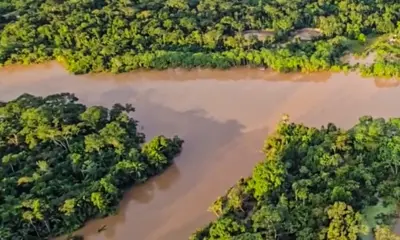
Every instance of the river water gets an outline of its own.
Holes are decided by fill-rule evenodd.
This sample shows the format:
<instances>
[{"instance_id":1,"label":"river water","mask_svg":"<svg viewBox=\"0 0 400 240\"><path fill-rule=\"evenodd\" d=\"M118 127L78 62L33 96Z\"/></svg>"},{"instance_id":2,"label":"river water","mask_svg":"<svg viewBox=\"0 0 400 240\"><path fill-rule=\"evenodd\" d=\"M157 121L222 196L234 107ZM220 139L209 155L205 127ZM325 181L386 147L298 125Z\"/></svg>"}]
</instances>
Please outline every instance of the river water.
<instances>
[{"instance_id":1,"label":"river water","mask_svg":"<svg viewBox=\"0 0 400 240\"><path fill-rule=\"evenodd\" d=\"M227 71L205 70L184 71L180 70L137 72L118 75L107 74L76 76L70 75L59 65L54 63L28 67L11 67L0 69L0 100L10 100L25 92L37 95L46 95L59 92L74 92L85 104L111 106L115 103L132 103L136 108L133 118L138 119L148 138L160 133L169 136L178 135L185 140L183 152L166 172L127 192L118 214L104 219L91 221L78 232L90 240L186 240L191 233L214 218L206 210L211 203L242 176L249 175L253 167L262 157L260 151L264 140L284 113L289 113L291 120L317 126L331 122L346 128L352 126L361 115L370 115L383 117L400 116L400 109L397 104L400 97L400 89L396 81L364 79L353 73L346 75L341 73L295 74L280 74L254 69L236 69ZM100 233L96 231L106 224L106 230Z\"/></svg>"}]
</instances>

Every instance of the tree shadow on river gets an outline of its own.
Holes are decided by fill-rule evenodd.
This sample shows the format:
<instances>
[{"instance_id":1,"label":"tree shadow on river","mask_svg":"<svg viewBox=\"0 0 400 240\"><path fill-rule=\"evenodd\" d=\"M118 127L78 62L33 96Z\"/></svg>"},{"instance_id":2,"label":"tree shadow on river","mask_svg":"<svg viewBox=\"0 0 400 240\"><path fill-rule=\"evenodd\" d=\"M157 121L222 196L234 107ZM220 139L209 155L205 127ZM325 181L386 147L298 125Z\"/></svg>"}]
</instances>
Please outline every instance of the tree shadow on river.
<instances>
[{"instance_id":1,"label":"tree shadow on river","mask_svg":"<svg viewBox=\"0 0 400 240\"><path fill-rule=\"evenodd\" d=\"M159 229L166 229L170 223L173 229L190 219L182 218L176 215L185 215L181 210L187 208L189 209L197 205L196 199L201 202L202 194L193 191L212 167L211 165L223 160L229 168L229 159L219 158L215 153L241 135L242 125L235 120L221 122L206 116L207 112L201 109L193 109L181 112L151 101L152 90L140 93L126 86L104 92L98 99L84 98L84 102L90 105L120 103L132 103L136 110L133 117L139 121L139 125L143 127L147 139L162 134L170 137L177 135L184 139L183 151L172 166L160 175L150 179L145 183L134 187L126 193L117 215L103 219L90 221L84 228L79 231L87 239L116 239L120 240L127 239L153 239L148 237ZM106 230L98 235L96 230L107 224ZM206 206L199 211L207 215ZM207 201L207 205L212 202Z\"/></svg>"},{"instance_id":2,"label":"tree shadow on river","mask_svg":"<svg viewBox=\"0 0 400 240\"><path fill-rule=\"evenodd\" d=\"M243 67L239 67L237 68L232 68L227 70L217 69L201 69L197 68L189 70L185 69L150 70L136 70L131 72L118 74L117 75L109 73L93 74L85 75L85 78L89 78L98 81L110 80L110 79L121 82L129 82L137 80L154 81L190 81L209 80L211 79L219 81L233 81L252 80L277 81L300 82L307 82L322 83L327 81L332 76L332 72L320 72L302 73L298 72L286 73L280 73L270 69Z\"/></svg>"}]
</instances>

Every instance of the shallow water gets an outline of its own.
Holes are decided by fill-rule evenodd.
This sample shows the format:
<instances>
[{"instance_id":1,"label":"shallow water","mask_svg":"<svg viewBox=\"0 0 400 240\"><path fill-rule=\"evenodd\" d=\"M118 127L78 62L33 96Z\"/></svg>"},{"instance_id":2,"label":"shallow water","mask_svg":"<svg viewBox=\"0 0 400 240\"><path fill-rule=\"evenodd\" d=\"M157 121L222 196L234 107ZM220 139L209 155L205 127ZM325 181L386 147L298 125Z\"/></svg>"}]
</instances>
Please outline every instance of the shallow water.
<instances>
[{"instance_id":1,"label":"shallow water","mask_svg":"<svg viewBox=\"0 0 400 240\"><path fill-rule=\"evenodd\" d=\"M122 202L118 215L89 222L80 232L89 240L177 240L186 239L196 229L214 218L206 210L211 203L242 176L249 175L255 163L262 159L260 151L265 138L272 130L283 113L289 114L292 120L315 126L333 122L343 127L349 127L356 123L359 116L370 115L383 117L400 116L400 109L396 103L400 97L400 90L396 81L364 79L353 73L348 75L323 73L306 75L298 74L280 74L252 69L238 69L227 71L203 70L186 71L182 70L156 71L148 72L144 71L118 75L103 74L99 75L72 76L65 72L62 67L54 63L29 67L15 67L0 69L0 100L8 100L26 92L38 95L44 95L60 92L74 92L85 104L110 106L117 102L133 104L137 110L133 117L139 120L144 132L149 137L159 134L171 136L177 134L185 140L182 154L166 172L129 191ZM98 235L97 231L102 225L107 225L106 230Z\"/></svg>"}]
</instances>

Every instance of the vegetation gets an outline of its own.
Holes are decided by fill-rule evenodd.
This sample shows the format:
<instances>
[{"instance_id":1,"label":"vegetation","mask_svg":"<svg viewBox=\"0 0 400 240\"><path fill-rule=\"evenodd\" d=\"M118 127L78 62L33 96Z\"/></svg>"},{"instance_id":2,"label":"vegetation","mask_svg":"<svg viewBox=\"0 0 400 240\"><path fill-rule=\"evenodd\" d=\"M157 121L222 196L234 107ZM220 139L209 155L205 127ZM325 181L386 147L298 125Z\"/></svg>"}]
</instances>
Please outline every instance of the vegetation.
<instances>
[{"instance_id":1,"label":"vegetation","mask_svg":"<svg viewBox=\"0 0 400 240\"><path fill-rule=\"evenodd\" d=\"M240 65L265 66L280 71L312 71L348 68L341 63L340 58L350 47L349 40L356 40L362 43L367 41L366 36L373 34L379 35L394 32L400 19L400 3L396 0L331 0L327 1L311 0L141 0L0 0L0 65L37 63L53 59L60 61L73 73L80 73L111 71L116 73L141 68L152 68L161 69L173 67L191 68L196 67L219 68L227 68ZM303 41L294 37L303 28L318 29L323 35L310 41ZM262 38L243 36L248 31L268 31L274 34Z\"/></svg>"},{"instance_id":2,"label":"vegetation","mask_svg":"<svg viewBox=\"0 0 400 240\"><path fill-rule=\"evenodd\" d=\"M400 240L400 236L396 235L393 233L391 231L389 227L385 226L382 227L378 226L376 231L375 234L375 239L378 240Z\"/></svg>"},{"instance_id":3,"label":"vegetation","mask_svg":"<svg viewBox=\"0 0 400 240\"><path fill-rule=\"evenodd\" d=\"M210 208L219 218L191 236L193 240L231 239L236 240L264 240L268 239L301 240L355 240L368 233L375 232L376 238L382 240L397 239L388 226L391 226L396 215L388 206L397 206L400 200L400 118L394 118L387 121L366 116L361 118L358 124L346 131L329 124L318 129L288 122L284 119L278 126L277 132L266 140L264 148L265 159L256 166L251 177L242 179L223 196L218 198ZM377 208L385 209L379 213L375 212ZM376 225L368 226L372 221Z\"/></svg>"},{"instance_id":4,"label":"vegetation","mask_svg":"<svg viewBox=\"0 0 400 240\"><path fill-rule=\"evenodd\" d=\"M145 135L137 131L137 122L127 115L134 111L133 106L116 104L110 109L97 106L87 107L77 102L77 98L70 94L66 93L41 98L25 94L12 101L0 104L0 157L2 164L0 171L0 212L1 216L0 239L44 239L66 233L76 229L90 218L105 216L114 213L125 189L133 184L142 182L150 177L163 171L180 151L183 142L176 136L172 140L159 135L145 144Z\"/></svg>"},{"instance_id":5,"label":"vegetation","mask_svg":"<svg viewBox=\"0 0 400 240\"><path fill-rule=\"evenodd\" d=\"M375 43L370 46L364 53L365 54L376 53L376 58L375 62L371 65L363 65L361 68L361 73L366 76L393 77L391 76L400 77L400 23L397 30L394 34L389 34L382 37Z\"/></svg>"}]
</instances>

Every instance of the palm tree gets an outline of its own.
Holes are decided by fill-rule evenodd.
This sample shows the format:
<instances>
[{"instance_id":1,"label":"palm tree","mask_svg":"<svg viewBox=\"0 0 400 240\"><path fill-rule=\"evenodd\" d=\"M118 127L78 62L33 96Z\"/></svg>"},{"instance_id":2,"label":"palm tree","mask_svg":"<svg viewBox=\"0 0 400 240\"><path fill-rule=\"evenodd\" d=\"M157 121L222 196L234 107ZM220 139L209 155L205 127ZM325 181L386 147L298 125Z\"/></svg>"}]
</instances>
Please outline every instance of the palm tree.
<instances>
[{"instance_id":1,"label":"palm tree","mask_svg":"<svg viewBox=\"0 0 400 240\"><path fill-rule=\"evenodd\" d=\"M44 173L48 171L49 169L48 163L46 161L42 160L40 161L39 161L36 163L39 168L39 171Z\"/></svg>"}]
</instances>

